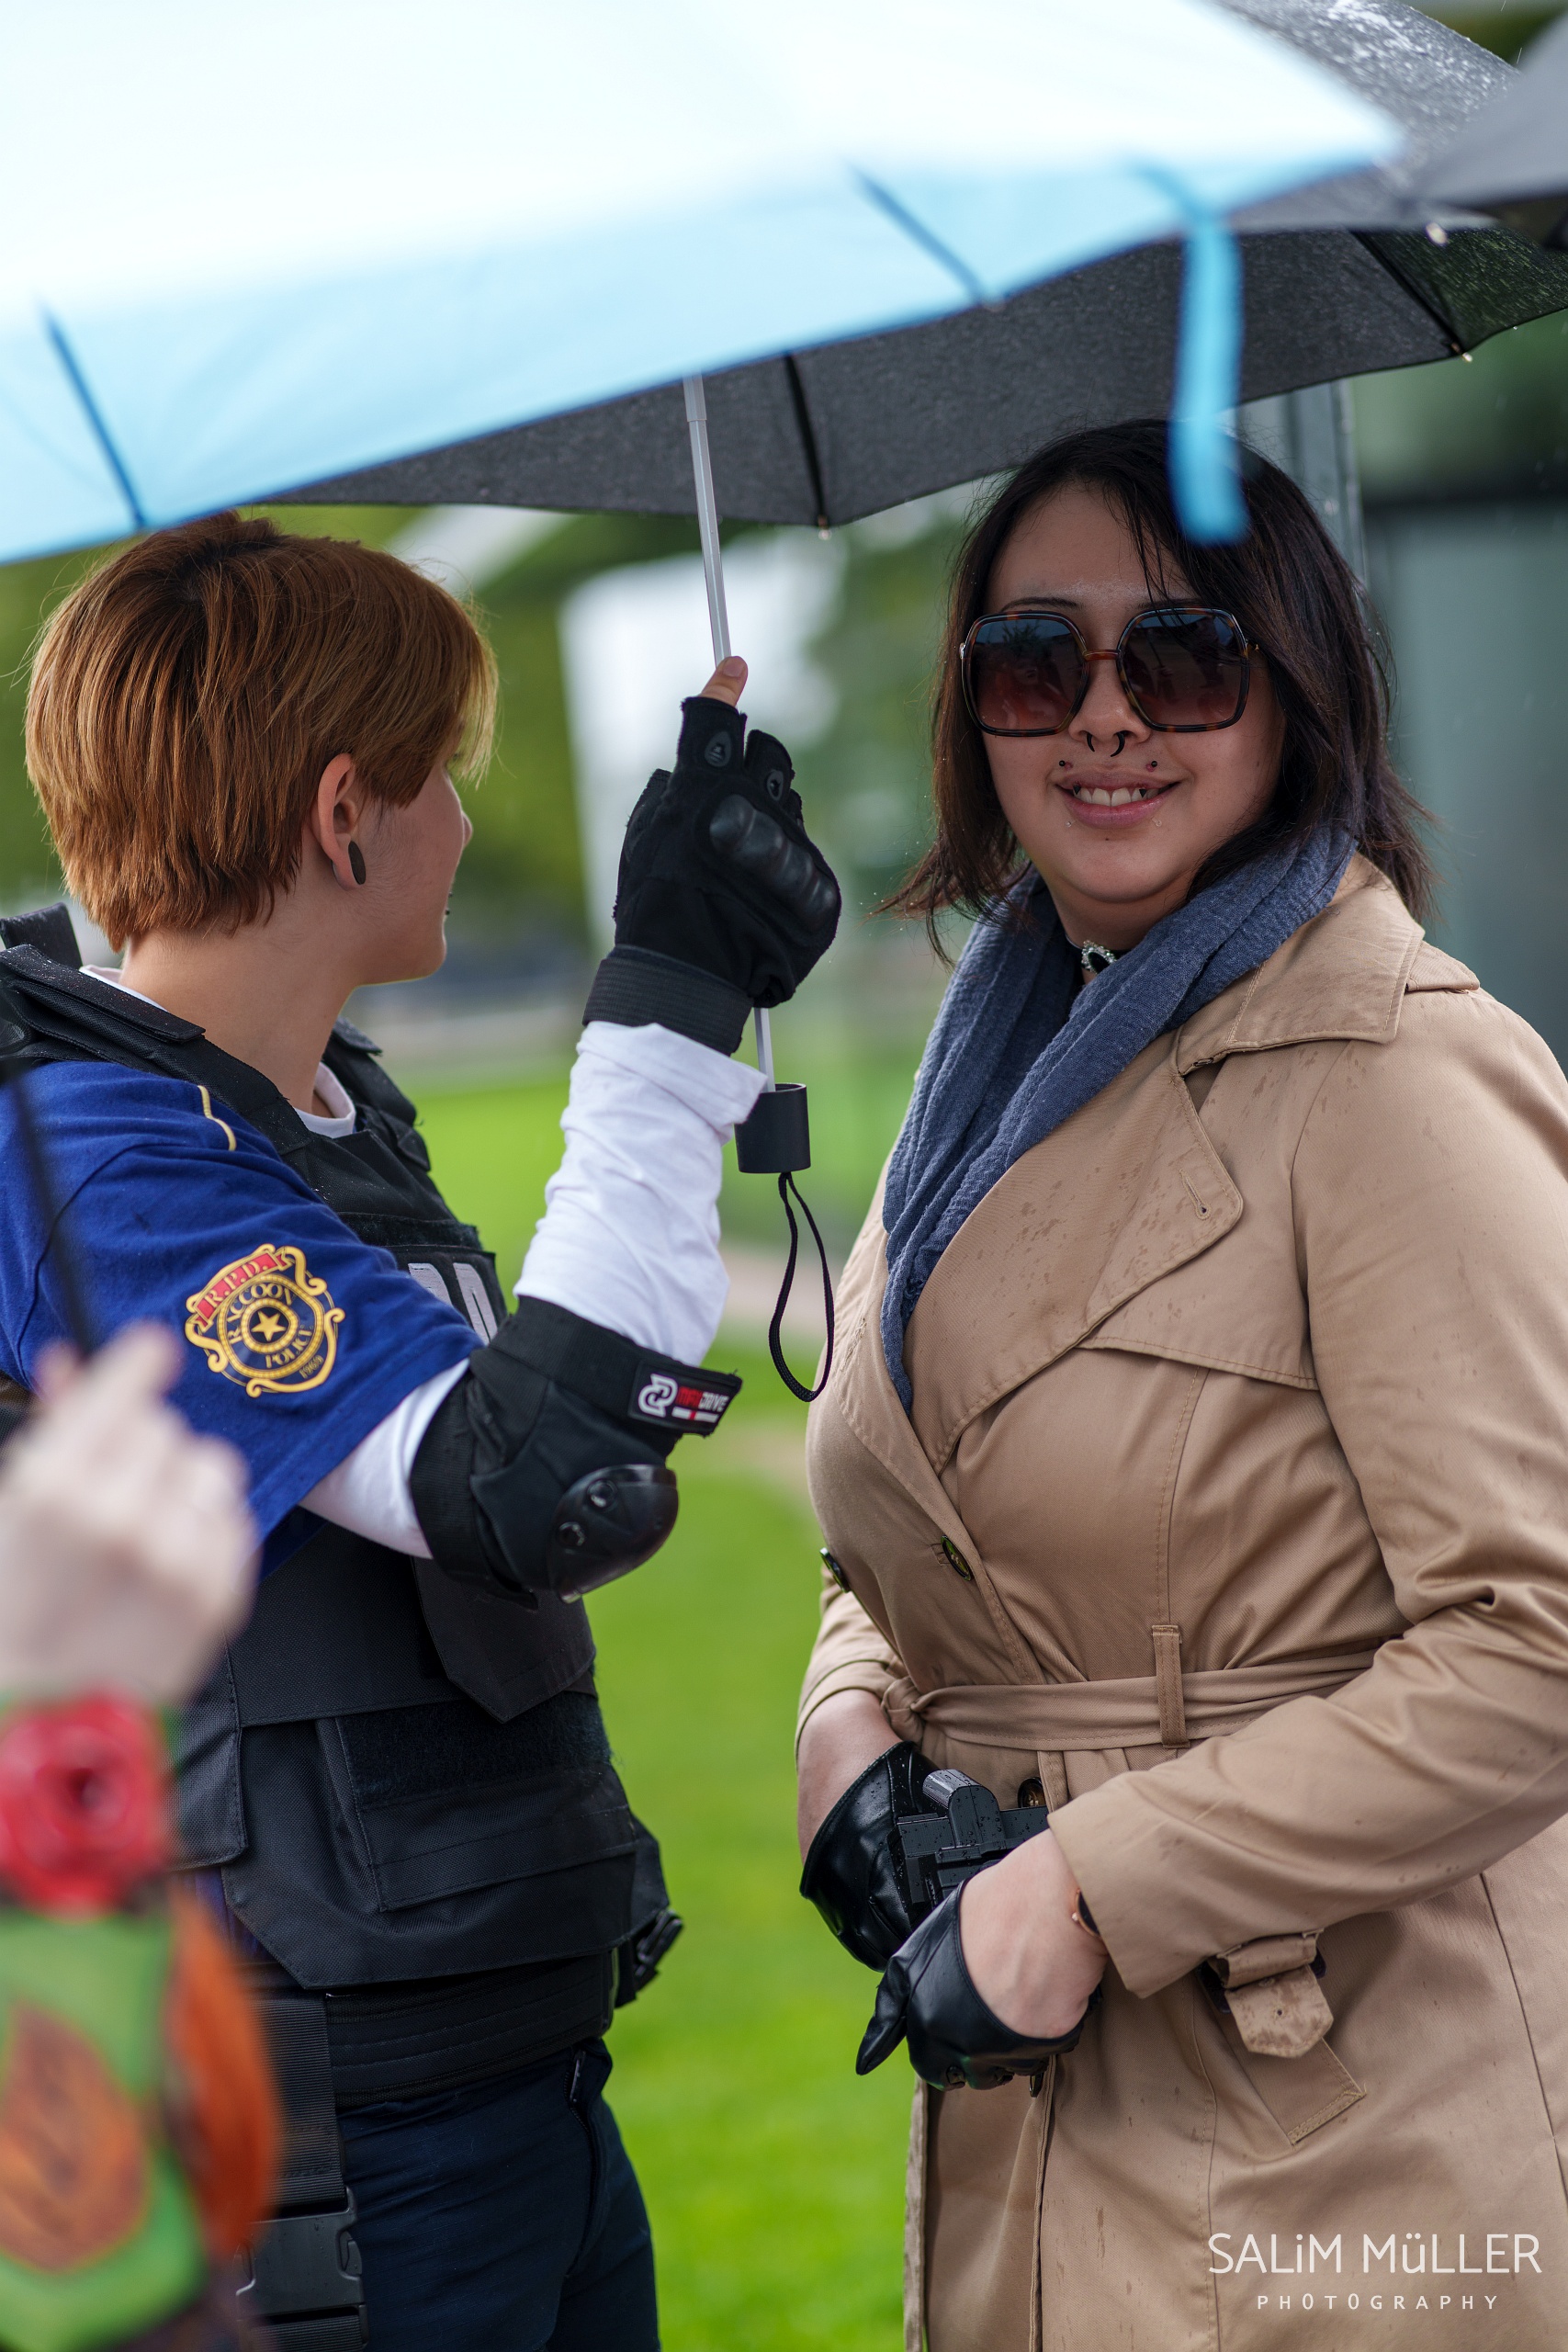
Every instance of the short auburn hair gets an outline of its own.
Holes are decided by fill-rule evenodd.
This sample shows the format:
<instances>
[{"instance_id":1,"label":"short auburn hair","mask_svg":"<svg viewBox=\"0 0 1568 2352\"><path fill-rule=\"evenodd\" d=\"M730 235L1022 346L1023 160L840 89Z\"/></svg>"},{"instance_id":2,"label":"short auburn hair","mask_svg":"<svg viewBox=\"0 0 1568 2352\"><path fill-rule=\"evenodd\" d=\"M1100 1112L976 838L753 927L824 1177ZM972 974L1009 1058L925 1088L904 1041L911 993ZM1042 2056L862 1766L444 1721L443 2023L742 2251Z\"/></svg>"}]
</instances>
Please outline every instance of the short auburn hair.
<instances>
[{"instance_id":1,"label":"short auburn hair","mask_svg":"<svg viewBox=\"0 0 1568 2352\"><path fill-rule=\"evenodd\" d=\"M304 823L325 766L347 752L373 800L408 805L445 755L459 774L473 774L489 755L495 707L494 658L467 609L447 591L391 555L349 541L282 533L270 521L227 513L148 535L113 556L75 588L46 623L33 658L26 719L27 762L71 889L114 944L161 929L235 928L265 913L297 876Z\"/></svg>"}]
</instances>

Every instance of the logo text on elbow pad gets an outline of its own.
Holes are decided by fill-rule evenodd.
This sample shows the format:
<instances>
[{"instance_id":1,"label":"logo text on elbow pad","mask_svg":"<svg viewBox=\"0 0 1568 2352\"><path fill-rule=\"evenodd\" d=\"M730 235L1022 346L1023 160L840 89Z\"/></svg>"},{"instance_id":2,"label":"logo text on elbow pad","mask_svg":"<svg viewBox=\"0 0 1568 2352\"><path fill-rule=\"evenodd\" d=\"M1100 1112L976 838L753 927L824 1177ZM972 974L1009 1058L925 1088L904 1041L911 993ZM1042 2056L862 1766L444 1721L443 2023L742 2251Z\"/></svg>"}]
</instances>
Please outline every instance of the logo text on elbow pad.
<instances>
[{"instance_id":1,"label":"logo text on elbow pad","mask_svg":"<svg viewBox=\"0 0 1568 2352\"><path fill-rule=\"evenodd\" d=\"M642 1367L636 1377L630 1411L634 1418L706 1434L716 1427L739 1385L723 1387L707 1385L707 1381Z\"/></svg>"}]
</instances>

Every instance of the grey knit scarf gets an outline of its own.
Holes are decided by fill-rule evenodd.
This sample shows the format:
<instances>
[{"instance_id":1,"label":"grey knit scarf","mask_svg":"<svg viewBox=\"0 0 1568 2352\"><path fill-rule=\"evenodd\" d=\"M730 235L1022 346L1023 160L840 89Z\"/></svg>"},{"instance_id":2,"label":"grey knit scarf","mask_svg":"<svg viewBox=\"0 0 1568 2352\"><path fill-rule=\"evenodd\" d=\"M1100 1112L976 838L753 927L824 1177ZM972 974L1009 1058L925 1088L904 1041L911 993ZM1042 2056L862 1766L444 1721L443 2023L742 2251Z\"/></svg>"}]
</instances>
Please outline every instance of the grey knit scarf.
<instances>
[{"instance_id":1,"label":"grey knit scarf","mask_svg":"<svg viewBox=\"0 0 1568 2352\"><path fill-rule=\"evenodd\" d=\"M960 958L917 1075L914 1094L889 1167L884 1209L889 1273L881 1322L887 1369L907 1410L912 1399L902 1351L908 1318L935 1264L965 1219L1012 1164L1107 1085L1155 1038L1179 1025L1271 954L1332 899L1354 844L1341 832L1323 830L1295 846L1261 856L1167 916L1088 987L1077 989L1078 961L1042 882L1032 873L1011 893L1029 919L1021 926L998 901L976 926Z\"/></svg>"}]
</instances>

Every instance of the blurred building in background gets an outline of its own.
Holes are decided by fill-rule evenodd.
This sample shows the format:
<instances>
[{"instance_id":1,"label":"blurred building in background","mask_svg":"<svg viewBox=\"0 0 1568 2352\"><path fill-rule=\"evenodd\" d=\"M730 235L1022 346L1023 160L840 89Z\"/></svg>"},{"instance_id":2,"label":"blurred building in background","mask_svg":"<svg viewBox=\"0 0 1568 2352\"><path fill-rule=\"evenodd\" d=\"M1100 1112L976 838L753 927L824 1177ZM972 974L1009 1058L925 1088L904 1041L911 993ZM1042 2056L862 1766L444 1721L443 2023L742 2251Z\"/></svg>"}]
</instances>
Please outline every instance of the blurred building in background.
<instances>
[{"instance_id":1,"label":"blurred building in background","mask_svg":"<svg viewBox=\"0 0 1568 2352\"><path fill-rule=\"evenodd\" d=\"M1478 972L1484 985L1524 1014L1568 1062L1568 320L1548 319L1480 348L1471 364L1368 380L1354 389L1371 590L1386 625L1394 664L1396 758L1435 819L1434 851L1443 878L1438 939Z\"/></svg>"}]
</instances>

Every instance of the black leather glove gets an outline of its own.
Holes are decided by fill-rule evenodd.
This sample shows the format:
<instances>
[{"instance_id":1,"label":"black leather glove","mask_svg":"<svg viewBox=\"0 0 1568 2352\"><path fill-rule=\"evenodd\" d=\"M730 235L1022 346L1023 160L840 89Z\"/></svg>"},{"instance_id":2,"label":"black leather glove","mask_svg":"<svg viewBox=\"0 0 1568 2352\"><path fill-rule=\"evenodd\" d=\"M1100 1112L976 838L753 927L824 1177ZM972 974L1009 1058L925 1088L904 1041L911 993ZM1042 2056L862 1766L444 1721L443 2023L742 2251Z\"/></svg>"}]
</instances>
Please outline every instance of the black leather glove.
<instances>
[{"instance_id":1,"label":"black leather glove","mask_svg":"<svg viewBox=\"0 0 1568 2352\"><path fill-rule=\"evenodd\" d=\"M842 902L832 871L807 834L788 753L776 738L756 730L747 739L744 716L716 697L685 701L675 769L656 771L630 816L623 849L615 906L615 945L595 978L584 1017L636 1025L657 1021L728 1053L739 1044L750 1009L786 1001L832 943Z\"/></svg>"},{"instance_id":2,"label":"black leather glove","mask_svg":"<svg viewBox=\"0 0 1568 2352\"><path fill-rule=\"evenodd\" d=\"M849 1786L819 1826L806 1858L800 1894L815 1904L833 1935L858 1961L880 1973L910 1934L913 1923L893 1860L892 1836L897 1820L921 1810L919 1792L931 1768L915 1747L902 1741L877 1758Z\"/></svg>"},{"instance_id":3,"label":"black leather glove","mask_svg":"<svg viewBox=\"0 0 1568 2352\"><path fill-rule=\"evenodd\" d=\"M1067 2035L1053 2040L1022 2039L995 2017L976 1991L963 1955L960 1931L960 1890L953 1891L916 1929L888 1962L856 2062L857 2074L865 2075L881 2064L906 2036L915 2072L938 2087L996 2088L1014 2075L1035 2074L1052 2055L1075 2048L1086 2018L1100 1999L1097 1985L1081 2018Z\"/></svg>"}]
</instances>

